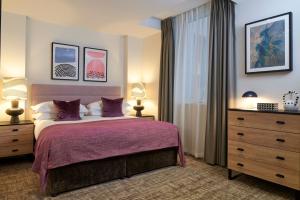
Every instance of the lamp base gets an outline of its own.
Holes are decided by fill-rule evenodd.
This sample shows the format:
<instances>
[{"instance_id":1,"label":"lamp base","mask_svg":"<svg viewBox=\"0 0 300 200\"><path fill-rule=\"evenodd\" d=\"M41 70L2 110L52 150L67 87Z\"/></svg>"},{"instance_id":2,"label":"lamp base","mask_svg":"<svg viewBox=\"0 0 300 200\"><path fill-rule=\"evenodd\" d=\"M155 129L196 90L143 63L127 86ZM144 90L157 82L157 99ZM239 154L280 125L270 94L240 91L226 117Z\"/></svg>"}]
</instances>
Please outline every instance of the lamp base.
<instances>
[{"instance_id":1,"label":"lamp base","mask_svg":"<svg viewBox=\"0 0 300 200\"><path fill-rule=\"evenodd\" d=\"M142 117L142 113L141 112L144 108L144 106L143 106L138 105L133 107L134 109L135 111L136 109L136 117Z\"/></svg>"},{"instance_id":2,"label":"lamp base","mask_svg":"<svg viewBox=\"0 0 300 200\"><path fill-rule=\"evenodd\" d=\"M10 108L6 110L6 114L10 115L11 116L10 123L13 124L17 124L21 121L19 119L19 115L20 115L24 113L24 109L20 108Z\"/></svg>"}]
</instances>

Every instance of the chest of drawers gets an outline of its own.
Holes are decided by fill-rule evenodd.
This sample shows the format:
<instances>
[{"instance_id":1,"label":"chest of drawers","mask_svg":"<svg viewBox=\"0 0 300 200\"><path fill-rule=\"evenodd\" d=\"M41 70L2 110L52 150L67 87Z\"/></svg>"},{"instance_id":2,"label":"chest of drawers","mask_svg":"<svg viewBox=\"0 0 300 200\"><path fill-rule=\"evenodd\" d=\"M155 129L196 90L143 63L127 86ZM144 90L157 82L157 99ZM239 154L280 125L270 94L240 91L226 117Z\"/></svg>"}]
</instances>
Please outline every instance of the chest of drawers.
<instances>
[{"instance_id":1,"label":"chest of drawers","mask_svg":"<svg viewBox=\"0 0 300 200\"><path fill-rule=\"evenodd\" d=\"M296 190L300 190L300 113L294 113L274 112L272 113L232 109L228 111L228 166L229 170L233 170L242 173L250 175L292 188Z\"/></svg>"},{"instance_id":2,"label":"chest of drawers","mask_svg":"<svg viewBox=\"0 0 300 200\"><path fill-rule=\"evenodd\" d=\"M29 154L33 153L33 132L34 126L32 122L30 121L21 121L20 124L14 125L12 125L7 122L1 122L0 125L0 158L8 157L13 156Z\"/></svg>"}]
</instances>

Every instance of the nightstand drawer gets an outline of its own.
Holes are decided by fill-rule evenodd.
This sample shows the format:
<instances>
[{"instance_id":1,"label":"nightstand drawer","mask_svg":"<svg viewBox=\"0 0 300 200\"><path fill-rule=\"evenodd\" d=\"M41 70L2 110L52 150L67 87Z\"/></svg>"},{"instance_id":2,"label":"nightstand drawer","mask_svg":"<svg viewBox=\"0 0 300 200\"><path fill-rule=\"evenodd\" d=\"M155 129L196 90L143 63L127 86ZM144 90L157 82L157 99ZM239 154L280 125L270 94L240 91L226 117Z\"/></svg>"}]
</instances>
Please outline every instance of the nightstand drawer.
<instances>
[{"instance_id":1,"label":"nightstand drawer","mask_svg":"<svg viewBox=\"0 0 300 200\"><path fill-rule=\"evenodd\" d=\"M234 156L251 160L261 163L263 163L281 168L283 168L292 170L296 171L300 171L300 153L286 151L265 147L239 142L229 140L228 143L228 152L229 156Z\"/></svg>"},{"instance_id":2,"label":"nightstand drawer","mask_svg":"<svg viewBox=\"0 0 300 200\"><path fill-rule=\"evenodd\" d=\"M11 145L11 146L4 147L0 147L0 157L5 157L21 155L34 153L33 152L33 147L32 143L28 143L28 144Z\"/></svg>"},{"instance_id":3,"label":"nightstand drawer","mask_svg":"<svg viewBox=\"0 0 300 200\"><path fill-rule=\"evenodd\" d=\"M31 124L29 125L16 125L4 126L0 126L0 137L3 136L10 135L14 135L29 134L33 134L33 125Z\"/></svg>"},{"instance_id":4,"label":"nightstand drawer","mask_svg":"<svg viewBox=\"0 0 300 200\"><path fill-rule=\"evenodd\" d=\"M300 177L299 179L300 172L298 171L291 170L280 168L270 165L268 165L254 161L230 155L229 154L228 164L228 168L234 170L260 178L274 182L283 185L299 190L300 188Z\"/></svg>"},{"instance_id":5,"label":"nightstand drawer","mask_svg":"<svg viewBox=\"0 0 300 200\"><path fill-rule=\"evenodd\" d=\"M5 146L16 145L26 143L33 143L33 138L32 133L28 133L30 134L16 134L1 136L0 134L0 147Z\"/></svg>"},{"instance_id":6,"label":"nightstand drawer","mask_svg":"<svg viewBox=\"0 0 300 200\"><path fill-rule=\"evenodd\" d=\"M273 131L258 129L242 127L234 126L230 126L229 124L228 131L228 139L231 140L242 142L269 147L274 148L276 148L284 150L296 152L300 152L300 134L287 133L283 132Z\"/></svg>"},{"instance_id":7,"label":"nightstand drawer","mask_svg":"<svg viewBox=\"0 0 300 200\"><path fill-rule=\"evenodd\" d=\"M253 112L251 112L229 111L228 118L229 122L229 126L230 125L255 128L287 132L296 133L300 134L300 115L284 114L263 113Z\"/></svg>"}]
</instances>

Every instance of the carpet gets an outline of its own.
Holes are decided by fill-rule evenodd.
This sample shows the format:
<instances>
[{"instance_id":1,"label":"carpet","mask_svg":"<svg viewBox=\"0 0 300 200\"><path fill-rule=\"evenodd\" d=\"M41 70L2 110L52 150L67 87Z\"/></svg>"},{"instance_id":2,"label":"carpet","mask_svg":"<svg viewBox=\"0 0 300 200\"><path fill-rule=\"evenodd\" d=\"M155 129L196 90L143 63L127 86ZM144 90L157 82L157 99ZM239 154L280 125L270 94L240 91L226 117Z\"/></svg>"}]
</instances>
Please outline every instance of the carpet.
<instances>
[{"instance_id":1,"label":"carpet","mask_svg":"<svg viewBox=\"0 0 300 200\"><path fill-rule=\"evenodd\" d=\"M253 200L275 200L294 199L294 194L293 190L265 181L252 177L244 175L240 176L236 179L231 181L227 179L227 170L220 167L208 165L202 161L187 156L187 166L183 168L175 166L162 169L138 175L125 179L113 181L61 194L56 197L49 197L45 196L39 192L38 176L31 171L31 161L24 159L11 159L0 162L0 200L36 200L40 199L51 200L67 200L71 199L86 200Z\"/></svg>"}]
</instances>

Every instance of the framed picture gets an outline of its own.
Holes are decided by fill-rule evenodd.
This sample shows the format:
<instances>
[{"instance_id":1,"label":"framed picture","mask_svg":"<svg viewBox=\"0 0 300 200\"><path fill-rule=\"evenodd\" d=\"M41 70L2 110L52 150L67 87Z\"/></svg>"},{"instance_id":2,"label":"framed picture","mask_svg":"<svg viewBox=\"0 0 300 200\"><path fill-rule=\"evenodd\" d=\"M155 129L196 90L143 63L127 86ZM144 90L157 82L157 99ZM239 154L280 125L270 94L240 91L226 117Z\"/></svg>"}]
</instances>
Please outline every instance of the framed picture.
<instances>
[{"instance_id":1,"label":"framed picture","mask_svg":"<svg viewBox=\"0 0 300 200\"><path fill-rule=\"evenodd\" d=\"M105 82L107 82L107 60L108 54L107 50L93 48L85 47L84 50L84 65L83 80L86 81Z\"/></svg>"},{"instance_id":2,"label":"framed picture","mask_svg":"<svg viewBox=\"0 0 300 200\"><path fill-rule=\"evenodd\" d=\"M66 44L52 42L52 62L51 79L56 80L67 80L78 81L79 79L79 46Z\"/></svg>"},{"instance_id":3,"label":"framed picture","mask_svg":"<svg viewBox=\"0 0 300 200\"><path fill-rule=\"evenodd\" d=\"M246 24L245 27L245 55L245 74L268 72L285 71L292 71L292 12L287 13L264 19Z\"/></svg>"}]
</instances>

